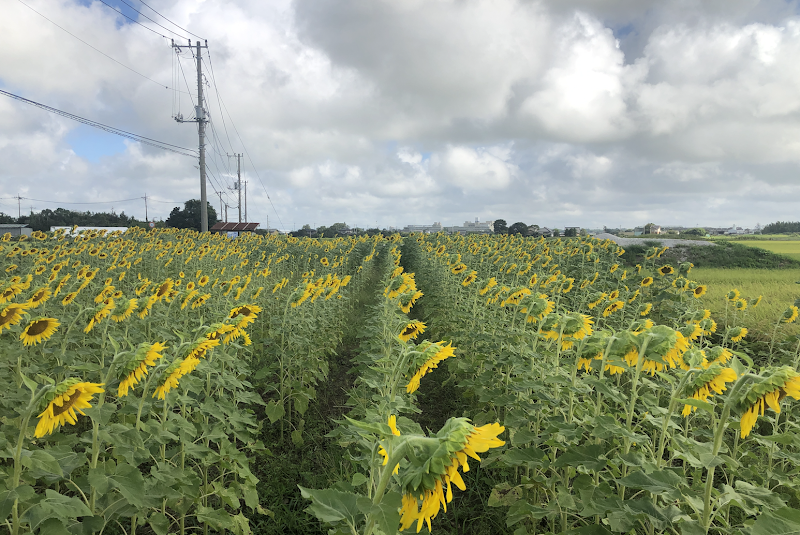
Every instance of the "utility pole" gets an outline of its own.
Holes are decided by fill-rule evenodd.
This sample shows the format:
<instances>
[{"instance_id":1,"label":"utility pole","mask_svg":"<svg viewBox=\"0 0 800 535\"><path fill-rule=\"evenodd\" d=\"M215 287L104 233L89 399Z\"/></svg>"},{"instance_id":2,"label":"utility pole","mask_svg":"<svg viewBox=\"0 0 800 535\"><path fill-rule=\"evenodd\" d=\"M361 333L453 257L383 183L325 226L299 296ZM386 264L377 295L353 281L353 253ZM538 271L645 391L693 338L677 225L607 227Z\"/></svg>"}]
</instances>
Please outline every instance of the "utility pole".
<instances>
[{"instance_id":1,"label":"utility pole","mask_svg":"<svg viewBox=\"0 0 800 535\"><path fill-rule=\"evenodd\" d=\"M18 220L21 216L21 203L22 197L18 195L16 198L17 198L18 202Z\"/></svg>"},{"instance_id":2,"label":"utility pole","mask_svg":"<svg viewBox=\"0 0 800 535\"><path fill-rule=\"evenodd\" d=\"M234 153L233 155L226 155L229 157L236 157L237 161L237 181L232 189L237 190L238 194L238 219L240 224L242 221L242 199L241 176L241 158L244 154L238 154Z\"/></svg>"},{"instance_id":3,"label":"utility pole","mask_svg":"<svg viewBox=\"0 0 800 535\"><path fill-rule=\"evenodd\" d=\"M245 181L244 186L245 207L245 222L249 221L247 213L247 181Z\"/></svg>"},{"instance_id":4,"label":"utility pole","mask_svg":"<svg viewBox=\"0 0 800 535\"><path fill-rule=\"evenodd\" d=\"M218 195L220 199L220 210L219 217L222 217L223 213L223 209L222 192L217 192ZM227 218L226 221L224 222L227 222Z\"/></svg>"},{"instance_id":5,"label":"utility pole","mask_svg":"<svg viewBox=\"0 0 800 535\"><path fill-rule=\"evenodd\" d=\"M195 46L196 50L195 54L197 66L197 88L198 86L197 104L195 107L195 119L185 121L180 113L173 118L178 122L195 122L198 124L199 146L199 166L200 170L201 202L200 213L201 211L201 232L208 232L208 207L206 189L205 139L205 125L207 121L203 104L203 88L201 48L208 48L207 39L203 47L198 39ZM190 39L187 45L176 45L172 39L172 45L178 52L183 48L193 49Z\"/></svg>"},{"instance_id":6,"label":"utility pole","mask_svg":"<svg viewBox=\"0 0 800 535\"><path fill-rule=\"evenodd\" d=\"M145 202L145 204L146 216L145 221L149 221L148 216L148 210L147 199L147 195L146 192L143 198Z\"/></svg>"}]
</instances>

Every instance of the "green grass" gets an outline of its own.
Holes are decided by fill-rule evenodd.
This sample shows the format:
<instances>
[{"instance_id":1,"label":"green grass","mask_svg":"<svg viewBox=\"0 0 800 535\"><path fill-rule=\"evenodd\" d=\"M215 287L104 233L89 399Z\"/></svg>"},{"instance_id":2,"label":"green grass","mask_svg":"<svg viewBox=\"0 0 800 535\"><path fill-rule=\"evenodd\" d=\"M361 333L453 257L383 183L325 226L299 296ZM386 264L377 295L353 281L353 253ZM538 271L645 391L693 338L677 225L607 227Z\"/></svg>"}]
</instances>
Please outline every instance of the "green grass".
<instances>
[{"instance_id":1,"label":"green grass","mask_svg":"<svg viewBox=\"0 0 800 535\"><path fill-rule=\"evenodd\" d=\"M725 323L726 313L726 294L732 289L738 289L743 297L750 299L763 295L762 301L756 308L750 307L737 318L739 324L748 328L753 337L764 339L770 337L776 322L787 307L793 304L795 299L800 298L800 284L795 283L800 280L800 269L783 269L779 270L749 269L695 268L691 271L690 278L708 286L708 291L702 299L705 307L710 309L721 330ZM781 327L781 331L787 335L800 334L800 323ZM728 324L732 324L734 320L732 308L728 306L727 317Z\"/></svg>"},{"instance_id":2,"label":"green grass","mask_svg":"<svg viewBox=\"0 0 800 535\"><path fill-rule=\"evenodd\" d=\"M691 261L697 268L711 268L775 270L800 270L800 258L797 259L770 251L763 248L749 246L749 242L734 242L730 240L719 240L716 246L690 246L678 245L670 248L663 254L662 259L665 263L676 265L681 262ZM649 247L648 240L644 240L642 245L630 245L625 248L625 253L622 257L625 262L631 265L642 263L644 255ZM783 242L768 242L778 244Z\"/></svg>"},{"instance_id":3,"label":"green grass","mask_svg":"<svg viewBox=\"0 0 800 535\"><path fill-rule=\"evenodd\" d=\"M755 247L767 250L777 254L791 258L800 261L800 240L791 240L785 239L781 240L775 239L767 239L763 240L742 240L740 243L749 247Z\"/></svg>"}]
</instances>

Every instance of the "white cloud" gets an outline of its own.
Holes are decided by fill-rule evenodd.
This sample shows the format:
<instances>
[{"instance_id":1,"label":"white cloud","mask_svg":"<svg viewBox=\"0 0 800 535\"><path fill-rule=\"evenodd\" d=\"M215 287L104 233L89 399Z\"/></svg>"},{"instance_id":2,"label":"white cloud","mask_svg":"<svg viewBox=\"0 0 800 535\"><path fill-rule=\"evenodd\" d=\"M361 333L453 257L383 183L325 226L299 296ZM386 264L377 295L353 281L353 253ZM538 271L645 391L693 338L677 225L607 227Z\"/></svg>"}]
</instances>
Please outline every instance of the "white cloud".
<instances>
[{"instance_id":1,"label":"white cloud","mask_svg":"<svg viewBox=\"0 0 800 535\"><path fill-rule=\"evenodd\" d=\"M493 190L502 190L508 188L518 171L518 167L510 162L512 154L511 148L507 146L500 146L473 148L461 146L450 146L441 154L434 155L432 159L433 172L448 182L466 191Z\"/></svg>"},{"instance_id":2,"label":"white cloud","mask_svg":"<svg viewBox=\"0 0 800 535\"><path fill-rule=\"evenodd\" d=\"M800 193L794 183L800 156L800 22L796 2L769 3L752 0L523 0L293 1L229 3L155 0L154 7L186 28L209 39L216 82L236 126L222 123L213 86L208 88L208 103L214 125L208 155L212 171L208 198L218 207L214 188L226 192L231 182L226 153L242 151L237 132L244 138L250 157L245 159L251 220L275 222L266 189L286 226L347 220L395 224L499 217L550 225L638 224L644 219L679 222L702 213L706 224L730 220L731 210L764 221L795 217L789 199ZM0 21L4 44L0 51L0 86L10 91L130 131L186 147L197 146L196 128L171 121L172 93L108 60L18 3L10 3ZM192 159L131 143L96 162L87 161L69 143L77 124L5 98L0 105L0 196L90 201L150 196L179 202L198 196L198 172ZM99 2L29 0L32 6L98 48L160 83L170 84L172 53L167 42L124 20ZM149 213L166 218L172 204L151 203ZM195 92L192 59L183 60L190 92ZM143 201L115 207L143 217ZM181 95L183 115L189 113L189 95ZM0 208L16 214L16 204L5 202Z\"/></svg>"}]
</instances>

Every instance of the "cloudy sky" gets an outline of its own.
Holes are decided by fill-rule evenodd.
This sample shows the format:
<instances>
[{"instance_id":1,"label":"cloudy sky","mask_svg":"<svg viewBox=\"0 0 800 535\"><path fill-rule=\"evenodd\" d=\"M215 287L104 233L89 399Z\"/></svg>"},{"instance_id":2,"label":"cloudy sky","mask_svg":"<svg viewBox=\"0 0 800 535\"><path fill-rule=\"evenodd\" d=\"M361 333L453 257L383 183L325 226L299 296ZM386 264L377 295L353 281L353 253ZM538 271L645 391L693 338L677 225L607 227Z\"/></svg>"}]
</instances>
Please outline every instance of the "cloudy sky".
<instances>
[{"instance_id":1,"label":"cloudy sky","mask_svg":"<svg viewBox=\"0 0 800 535\"><path fill-rule=\"evenodd\" d=\"M176 57L166 37L187 36L187 30L208 40L213 77L208 72L207 105L213 127L209 149L209 199L219 211L219 190L235 221L236 193L231 190L236 163L224 154L243 151L249 220L287 229L342 221L364 227L498 219L552 227L662 225L752 226L779 220L797 220L800 179L800 7L797 0L241 0L146 0L125 0L106 1L142 24L137 25L97 0L0 0L0 89L130 132L196 150L197 126L173 121L175 112L192 118L197 77L191 53ZM198 160L126 140L0 95L0 210L16 215L19 194L23 211L57 208L124 211L143 219L147 194L149 217L165 218L176 203L199 197Z\"/></svg>"}]
</instances>

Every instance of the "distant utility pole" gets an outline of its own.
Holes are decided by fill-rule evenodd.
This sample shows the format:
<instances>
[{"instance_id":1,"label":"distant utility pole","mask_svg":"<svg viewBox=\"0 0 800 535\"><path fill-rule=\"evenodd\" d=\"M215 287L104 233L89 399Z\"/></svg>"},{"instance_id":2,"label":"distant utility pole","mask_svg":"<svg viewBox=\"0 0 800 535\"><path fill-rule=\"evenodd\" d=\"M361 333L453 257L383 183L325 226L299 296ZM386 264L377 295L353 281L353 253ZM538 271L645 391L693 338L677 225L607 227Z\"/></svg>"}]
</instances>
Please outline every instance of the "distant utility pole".
<instances>
[{"instance_id":1,"label":"distant utility pole","mask_svg":"<svg viewBox=\"0 0 800 535\"><path fill-rule=\"evenodd\" d=\"M249 221L247 213L247 181L245 181L244 186L245 209L245 222Z\"/></svg>"},{"instance_id":2,"label":"distant utility pole","mask_svg":"<svg viewBox=\"0 0 800 535\"><path fill-rule=\"evenodd\" d=\"M219 217L222 217L223 213L223 205L222 196L223 192L217 192L218 195L220 199L220 210ZM224 222L227 222L227 218L226 221Z\"/></svg>"},{"instance_id":3,"label":"distant utility pole","mask_svg":"<svg viewBox=\"0 0 800 535\"><path fill-rule=\"evenodd\" d=\"M145 221L149 221L148 216L148 210L147 199L147 195L146 192L143 198L145 202L145 206L146 214Z\"/></svg>"},{"instance_id":4,"label":"distant utility pole","mask_svg":"<svg viewBox=\"0 0 800 535\"><path fill-rule=\"evenodd\" d=\"M203 47L198 40L194 46L197 65L197 88L198 86L197 104L195 107L195 119L188 120L184 120L180 113L173 118L179 123L190 122L195 122L198 124L199 143L199 160L201 195L201 232L208 232L208 207L206 189L206 175L205 152L205 125L207 121L203 104L203 93L201 49L208 48L207 39ZM176 54L183 48L193 49L190 39L188 45L176 45L172 39L172 45L176 50Z\"/></svg>"},{"instance_id":5,"label":"distant utility pole","mask_svg":"<svg viewBox=\"0 0 800 535\"><path fill-rule=\"evenodd\" d=\"M241 159L244 154L238 154L234 153L233 155L228 155L228 157L236 157L237 161L237 181L234 189L238 190L238 219L240 224L242 221L242 199L241 176Z\"/></svg>"},{"instance_id":6,"label":"distant utility pole","mask_svg":"<svg viewBox=\"0 0 800 535\"><path fill-rule=\"evenodd\" d=\"M18 195L16 198L17 198L18 202L18 218L22 217L21 216L21 203L22 197Z\"/></svg>"}]
</instances>

